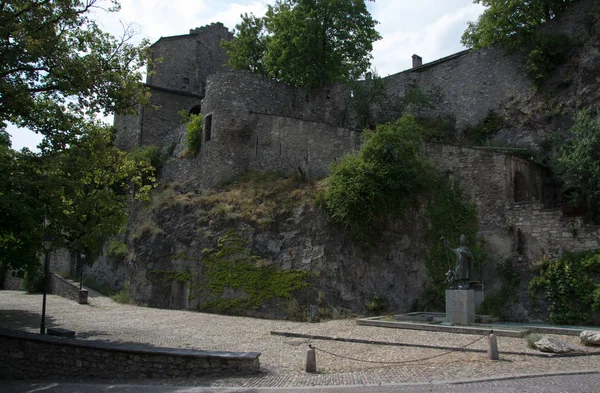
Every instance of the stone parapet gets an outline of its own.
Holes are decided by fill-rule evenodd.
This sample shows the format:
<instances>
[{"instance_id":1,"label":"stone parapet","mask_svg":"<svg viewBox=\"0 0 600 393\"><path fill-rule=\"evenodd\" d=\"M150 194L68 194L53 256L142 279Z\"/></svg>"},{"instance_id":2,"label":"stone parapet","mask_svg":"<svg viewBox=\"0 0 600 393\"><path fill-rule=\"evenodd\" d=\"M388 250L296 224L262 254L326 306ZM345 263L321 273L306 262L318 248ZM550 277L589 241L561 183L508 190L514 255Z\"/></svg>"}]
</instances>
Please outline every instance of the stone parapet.
<instances>
[{"instance_id":1,"label":"stone parapet","mask_svg":"<svg viewBox=\"0 0 600 393\"><path fill-rule=\"evenodd\" d=\"M112 379L178 378L195 377L202 375L224 375L257 373L260 369L259 362L260 352L217 352L185 349L163 348L89 341L47 336L0 328L0 379L76 379L83 378Z\"/></svg>"}]
</instances>

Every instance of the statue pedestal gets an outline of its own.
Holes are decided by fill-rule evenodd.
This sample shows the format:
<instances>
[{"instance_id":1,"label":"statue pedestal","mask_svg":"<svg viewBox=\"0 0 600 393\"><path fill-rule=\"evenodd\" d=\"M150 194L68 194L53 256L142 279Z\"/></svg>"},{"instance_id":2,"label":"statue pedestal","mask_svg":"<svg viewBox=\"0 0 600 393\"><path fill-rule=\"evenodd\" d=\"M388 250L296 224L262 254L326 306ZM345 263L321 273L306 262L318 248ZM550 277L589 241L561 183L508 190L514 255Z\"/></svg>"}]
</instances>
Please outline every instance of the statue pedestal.
<instances>
[{"instance_id":1,"label":"statue pedestal","mask_svg":"<svg viewBox=\"0 0 600 393\"><path fill-rule=\"evenodd\" d=\"M446 300L446 321L455 324L466 325L474 323L475 319L475 307L474 290L470 289L469 290L459 289L454 290L446 290L445 294Z\"/></svg>"}]
</instances>

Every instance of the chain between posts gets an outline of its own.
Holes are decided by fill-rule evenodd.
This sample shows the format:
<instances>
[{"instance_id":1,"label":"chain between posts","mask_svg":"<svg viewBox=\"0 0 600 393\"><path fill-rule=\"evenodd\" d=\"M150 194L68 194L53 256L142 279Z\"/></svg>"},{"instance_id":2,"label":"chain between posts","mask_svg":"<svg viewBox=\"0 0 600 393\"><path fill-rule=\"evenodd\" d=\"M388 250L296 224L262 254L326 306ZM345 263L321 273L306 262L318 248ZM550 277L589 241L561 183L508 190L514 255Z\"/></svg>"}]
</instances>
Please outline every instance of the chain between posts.
<instances>
[{"instance_id":1,"label":"chain between posts","mask_svg":"<svg viewBox=\"0 0 600 393\"><path fill-rule=\"evenodd\" d=\"M376 361L360 359L337 354L326 350L315 347L311 344L309 344L309 348L313 349L326 354L344 359L360 362L368 363L383 364L404 364L411 363L428 360L435 358L441 357L468 347L488 337L489 336L482 336L456 349L449 350L443 353L438 355L438 354L424 358L393 362L387 361Z\"/></svg>"}]
</instances>

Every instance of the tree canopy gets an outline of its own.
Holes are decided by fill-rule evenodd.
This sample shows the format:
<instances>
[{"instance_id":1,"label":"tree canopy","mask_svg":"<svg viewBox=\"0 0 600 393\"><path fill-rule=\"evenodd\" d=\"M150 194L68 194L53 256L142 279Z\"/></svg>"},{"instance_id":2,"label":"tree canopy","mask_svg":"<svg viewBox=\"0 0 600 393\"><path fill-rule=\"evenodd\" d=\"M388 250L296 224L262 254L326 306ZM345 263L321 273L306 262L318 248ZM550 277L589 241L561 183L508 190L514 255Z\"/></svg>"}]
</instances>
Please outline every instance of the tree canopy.
<instances>
[{"instance_id":1,"label":"tree canopy","mask_svg":"<svg viewBox=\"0 0 600 393\"><path fill-rule=\"evenodd\" d=\"M56 246L87 253L97 253L107 238L122 231L127 221L126 208L133 192L138 199L144 199L154 183L153 169L148 161L136 159L131 155L116 148L112 142L113 132L109 127L93 126L81 137L66 149L54 154L40 154L27 151L17 152L9 148L7 144L0 146L0 167L6 175L0 181L0 268L27 271L39 262L36 256L41 250L42 233L47 230L54 236ZM45 230L42 225L47 218L51 226Z\"/></svg>"},{"instance_id":2,"label":"tree canopy","mask_svg":"<svg viewBox=\"0 0 600 393\"><path fill-rule=\"evenodd\" d=\"M229 64L235 69L245 69L263 74L293 85L322 86L328 83L347 81L359 78L370 67L372 43L381 38L375 29L376 22L369 13L364 0L279 0L273 5L269 5L266 15L261 18L251 15L242 15L242 22L236 26L236 32L232 41L222 43L230 57Z\"/></svg>"},{"instance_id":3,"label":"tree canopy","mask_svg":"<svg viewBox=\"0 0 600 393\"><path fill-rule=\"evenodd\" d=\"M110 12L118 10L120 4L115 0L8 0L0 2L0 129L10 122L46 136L43 148L63 148L86 129L85 120L95 117L97 113L127 112L144 99L145 93L141 80L140 70L149 57L148 42L144 41L139 47L128 43L134 32L126 28L120 39L102 31L90 17L91 11L105 4Z\"/></svg>"},{"instance_id":4,"label":"tree canopy","mask_svg":"<svg viewBox=\"0 0 600 393\"><path fill-rule=\"evenodd\" d=\"M118 10L120 4L115 0L0 0L0 170L4 174L0 179L0 269L33 271L39 262L42 232L52 232L56 245L79 251L97 252L106 238L123 230L127 217L125 208L133 192L137 198L143 198L154 183L153 170L147 161L140 161L114 147L114 130L97 123L96 114L127 113L148 99L141 78L141 68L149 58L148 43L144 41L138 46L128 43L134 32L126 28L122 38L116 38L100 29L91 17L93 10L106 5L108 12ZM25 149L19 152L12 150L6 126L9 122L42 134L44 138L39 154ZM51 227L42 227L47 218Z\"/></svg>"},{"instance_id":5,"label":"tree canopy","mask_svg":"<svg viewBox=\"0 0 600 393\"><path fill-rule=\"evenodd\" d=\"M474 0L474 3L485 5L486 9L476 22L468 22L468 26L462 37L461 41L465 46L476 49L488 47L496 43L511 44L510 40L523 39L536 27L554 18L578 0ZM522 45L520 42L515 45Z\"/></svg>"}]
</instances>

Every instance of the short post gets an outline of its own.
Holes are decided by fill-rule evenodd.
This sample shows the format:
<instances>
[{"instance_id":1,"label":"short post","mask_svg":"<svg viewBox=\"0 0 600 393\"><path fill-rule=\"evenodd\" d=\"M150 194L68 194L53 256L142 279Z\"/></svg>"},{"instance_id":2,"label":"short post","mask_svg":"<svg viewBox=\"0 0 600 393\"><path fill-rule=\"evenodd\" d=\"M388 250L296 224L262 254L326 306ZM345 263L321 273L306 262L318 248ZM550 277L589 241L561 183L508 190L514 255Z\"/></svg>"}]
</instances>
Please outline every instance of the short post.
<instances>
[{"instance_id":1,"label":"short post","mask_svg":"<svg viewBox=\"0 0 600 393\"><path fill-rule=\"evenodd\" d=\"M307 352L306 365L306 372L309 373L315 373L317 372L316 361L316 355L315 351L316 350L311 347Z\"/></svg>"},{"instance_id":2,"label":"short post","mask_svg":"<svg viewBox=\"0 0 600 393\"><path fill-rule=\"evenodd\" d=\"M499 360L499 354L498 350L497 339L495 335L494 336L493 331L489 333L488 340L488 359L491 360Z\"/></svg>"}]
</instances>

